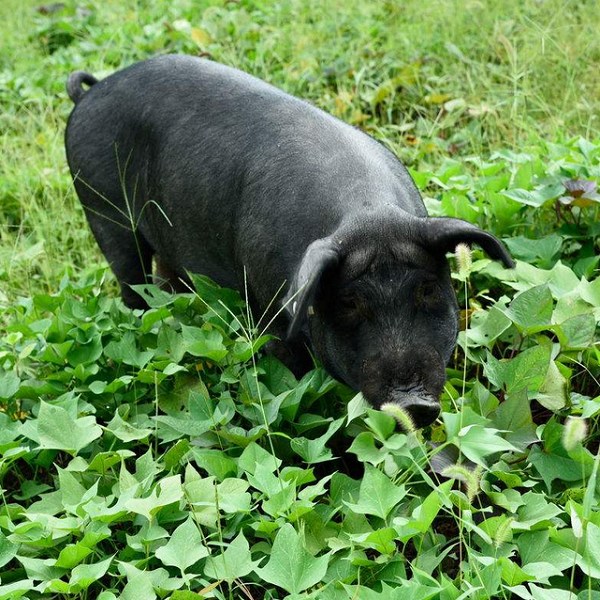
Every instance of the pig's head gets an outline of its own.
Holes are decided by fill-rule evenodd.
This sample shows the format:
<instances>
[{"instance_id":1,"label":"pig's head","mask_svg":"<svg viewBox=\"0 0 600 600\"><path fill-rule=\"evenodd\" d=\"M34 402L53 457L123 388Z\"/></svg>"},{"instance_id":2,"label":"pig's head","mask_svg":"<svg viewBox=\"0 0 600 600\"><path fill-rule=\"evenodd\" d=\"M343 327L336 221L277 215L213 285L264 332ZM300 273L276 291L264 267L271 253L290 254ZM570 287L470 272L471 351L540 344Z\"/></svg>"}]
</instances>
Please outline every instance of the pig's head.
<instances>
[{"instance_id":1,"label":"pig's head","mask_svg":"<svg viewBox=\"0 0 600 600\"><path fill-rule=\"evenodd\" d=\"M386 403L396 404L409 414L418 428L430 424L439 414L439 397L445 381L445 367L454 349L458 330L458 308L445 255L460 243L477 244L492 258L512 268L513 262L502 244L493 236L462 220L446 218L419 218L373 218L344 226L329 237L316 240L306 250L288 294L287 308L291 318L288 337L292 338L302 331L307 335L317 356L332 375L363 393L364 397L377 408Z\"/></svg>"}]
</instances>

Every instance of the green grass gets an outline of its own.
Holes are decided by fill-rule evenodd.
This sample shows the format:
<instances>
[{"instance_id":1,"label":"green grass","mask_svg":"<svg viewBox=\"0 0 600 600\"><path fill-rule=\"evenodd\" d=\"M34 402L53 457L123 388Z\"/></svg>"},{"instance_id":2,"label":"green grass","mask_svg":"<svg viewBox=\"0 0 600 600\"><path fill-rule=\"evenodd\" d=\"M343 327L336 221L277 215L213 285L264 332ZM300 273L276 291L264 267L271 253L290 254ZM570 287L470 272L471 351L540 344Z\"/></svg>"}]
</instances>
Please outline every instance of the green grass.
<instances>
[{"instance_id":1,"label":"green grass","mask_svg":"<svg viewBox=\"0 0 600 600\"><path fill-rule=\"evenodd\" d=\"M600 597L599 426L600 360L599 197L593 185L600 179L599 113L600 6L597 2L479 1L206 1L72 3L53 15L40 14L31 0L3 0L0 7L0 480L0 598L175 599L199 598L432 599L596 600ZM198 278L196 294L171 297L151 287L145 290L152 310L133 314L118 301L118 288L93 240L68 176L62 139L71 104L63 88L68 72L81 68L101 77L133 61L163 52L199 53L251 72L369 132L397 153L410 167L432 214L462 217L500 235L518 261L515 271L504 271L477 252L454 276L466 326L449 367L440 420L422 432L401 432L392 415L369 409L359 397L318 368L300 381L260 348L267 340L249 327L240 297Z\"/></svg>"},{"instance_id":2,"label":"green grass","mask_svg":"<svg viewBox=\"0 0 600 600\"><path fill-rule=\"evenodd\" d=\"M600 81L595 70L600 56L597 25L600 21L600 8L596 2L428 2L252 2L92 3L79 6L69 2L65 10L49 16L36 13L37 1L3 0L0 9L3 27L0 39L0 148L4 162L0 196L2 210L0 272L7 295L29 294L36 289L52 289L65 268L78 269L101 260L90 239L67 176L62 144L63 126L71 106L63 87L68 72L80 67L100 76L156 52L207 52L217 60L245 69L313 102L374 134L412 165L437 165L447 156L484 155L499 147L517 150L540 137L559 141L578 134L592 140L599 132ZM199 45L193 39L191 28L197 29Z\"/></svg>"}]
</instances>

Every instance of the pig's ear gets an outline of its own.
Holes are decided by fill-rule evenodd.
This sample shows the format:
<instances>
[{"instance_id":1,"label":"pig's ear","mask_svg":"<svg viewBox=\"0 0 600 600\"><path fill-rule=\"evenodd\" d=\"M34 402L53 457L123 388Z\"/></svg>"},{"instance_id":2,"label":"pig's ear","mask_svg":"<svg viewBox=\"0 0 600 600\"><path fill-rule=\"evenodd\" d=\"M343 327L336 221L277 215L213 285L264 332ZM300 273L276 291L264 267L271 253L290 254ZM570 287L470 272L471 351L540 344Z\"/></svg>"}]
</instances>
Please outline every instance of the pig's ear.
<instances>
[{"instance_id":1,"label":"pig's ear","mask_svg":"<svg viewBox=\"0 0 600 600\"><path fill-rule=\"evenodd\" d=\"M426 246L432 247L442 252L453 252L457 244L462 243L470 245L475 244L481 247L492 259L500 261L508 268L514 268L515 264L512 258L504 246L496 237L461 219L447 218L429 218L421 220L421 230L422 240Z\"/></svg>"},{"instance_id":2,"label":"pig's ear","mask_svg":"<svg viewBox=\"0 0 600 600\"><path fill-rule=\"evenodd\" d=\"M316 295L324 273L339 263L340 259L339 247L329 238L317 240L310 245L305 252L285 299L285 308L289 315L290 322L287 334L288 339L294 338L302 327L307 317Z\"/></svg>"}]
</instances>

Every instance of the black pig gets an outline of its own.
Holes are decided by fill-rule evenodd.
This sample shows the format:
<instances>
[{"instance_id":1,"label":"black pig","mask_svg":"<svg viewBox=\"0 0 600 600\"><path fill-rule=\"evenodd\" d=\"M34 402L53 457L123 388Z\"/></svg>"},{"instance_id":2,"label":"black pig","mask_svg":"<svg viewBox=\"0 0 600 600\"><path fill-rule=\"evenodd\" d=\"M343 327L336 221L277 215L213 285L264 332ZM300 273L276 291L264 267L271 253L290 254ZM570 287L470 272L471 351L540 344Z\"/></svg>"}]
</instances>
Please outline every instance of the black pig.
<instances>
[{"instance_id":1,"label":"black pig","mask_svg":"<svg viewBox=\"0 0 600 600\"><path fill-rule=\"evenodd\" d=\"M457 342L457 306L445 254L461 242L480 245L491 257L512 267L511 257L495 237L462 220L428 217L419 193L405 168L392 153L368 136L320 110L243 72L206 60L169 54L139 63L99 81L85 72L71 74L66 89L76 105L70 116L66 133L67 156L76 189L94 234L121 285L122 298L130 307L144 307L144 302L129 286L148 280L154 255L173 278L185 277L186 271L206 274L221 285L246 290L253 313L260 316L281 291L271 313L284 307L273 323L272 332L286 340L287 363L298 373L309 367L309 348L333 375L358 390L376 407L391 401L407 411L419 427L431 423L438 414L446 364Z\"/></svg>"}]
</instances>

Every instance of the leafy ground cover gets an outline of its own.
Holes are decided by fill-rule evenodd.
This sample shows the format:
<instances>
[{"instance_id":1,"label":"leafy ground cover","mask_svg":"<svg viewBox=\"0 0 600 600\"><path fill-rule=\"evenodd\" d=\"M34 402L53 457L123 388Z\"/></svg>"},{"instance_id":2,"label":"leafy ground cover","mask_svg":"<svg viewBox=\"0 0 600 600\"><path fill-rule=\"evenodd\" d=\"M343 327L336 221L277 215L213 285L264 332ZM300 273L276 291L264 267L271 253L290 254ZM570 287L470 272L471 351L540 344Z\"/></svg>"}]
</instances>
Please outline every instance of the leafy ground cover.
<instances>
[{"instance_id":1,"label":"leafy ground cover","mask_svg":"<svg viewBox=\"0 0 600 600\"><path fill-rule=\"evenodd\" d=\"M599 5L525 2L483 3L204 2L68 4L61 8L4 0L0 60L0 135L3 163L0 179L0 476L0 599L27 598L225 598L412 599L512 598L561 600L600 599L599 431L600 397L600 280L598 276L600 145L597 141ZM442 418L425 432L402 433L389 415L368 408L361 398L317 368L298 382L280 363L260 350L269 338L254 326L239 295L196 277L196 293L174 297L148 285L141 289L152 309L144 313L126 310L91 238L68 178L60 139L70 107L62 88L67 72L82 67L100 76L136 59L167 50L206 54L254 73L312 101L380 138L409 163L431 213L462 217L500 235L518 261L515 271L504 271L478 253L454 269L464 323L442 400Z\"/></svg>"}]
</instances>

